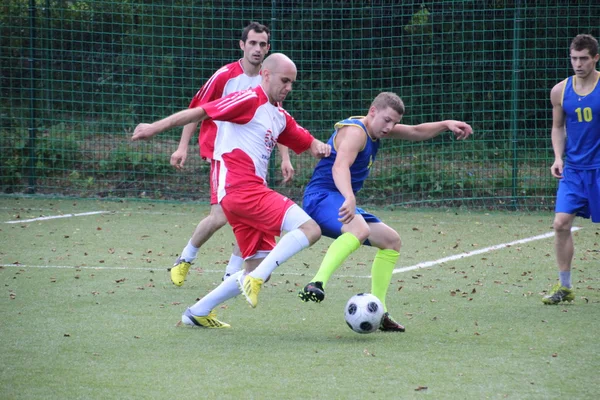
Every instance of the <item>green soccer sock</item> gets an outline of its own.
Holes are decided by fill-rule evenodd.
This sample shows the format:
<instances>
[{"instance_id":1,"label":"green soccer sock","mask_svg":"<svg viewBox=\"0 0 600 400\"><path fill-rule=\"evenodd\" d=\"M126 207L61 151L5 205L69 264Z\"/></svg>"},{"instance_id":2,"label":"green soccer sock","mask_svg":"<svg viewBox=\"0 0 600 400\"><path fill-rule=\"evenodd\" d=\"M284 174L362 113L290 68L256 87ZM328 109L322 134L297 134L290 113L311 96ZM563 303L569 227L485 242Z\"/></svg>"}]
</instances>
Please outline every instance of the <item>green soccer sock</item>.
<instances>
[{"instance_id":1,"label":"green soccer sock","mask_svg":"<svg viewBox=\"0 0 600 400\"><path fill-rule=\"evenodd\" d=\"M377 297L382 303L386 312L387 312L387 308L385 300L390 283L394 268L399 257L399 252L391 249L380 249L377 253L373 262L371 271L372 281L371 293Z\"/></svg>"},{"instance_id":2,"label":"green soccer sock","mask_svg":"<svg viewBox=\"0 0 600 400\"><path fill-rule=\"evenodd\" d=\"M345 260L348 256L359 248L361 244L357 237L350 233L345 233L340 236L330 245L317 273L311 282L323 282L323 289L326 286L327 282L335 271Z\"/></svg>"}]
</instances>

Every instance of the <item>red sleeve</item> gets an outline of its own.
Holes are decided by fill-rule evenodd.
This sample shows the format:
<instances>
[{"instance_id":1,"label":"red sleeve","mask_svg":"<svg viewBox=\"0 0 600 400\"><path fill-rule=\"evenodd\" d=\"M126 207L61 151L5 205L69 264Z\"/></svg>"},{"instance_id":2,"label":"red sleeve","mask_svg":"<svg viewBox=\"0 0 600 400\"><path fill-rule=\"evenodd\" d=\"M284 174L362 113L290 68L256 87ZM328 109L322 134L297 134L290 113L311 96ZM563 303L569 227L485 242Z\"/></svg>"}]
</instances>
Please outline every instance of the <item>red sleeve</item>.
<instances>
[{"instance_id":1,"label":"red sleeve","mask_svg":"<svg viewBox=\"0 0 600 400\"><path fill-rule=\"evenodd\" d=\"M252 120L259 105L259 98L256 92L251 89L241 91L232 93L220 99L204 104L202 107L210 118L217 121L225 121L240 124L245 124Z\"/></svg>"},{"instance_id":2,"label":"red sleeve","mask_svg":"<svg viewBox=\"0 0 600 400\"><path fill-rule=\"evenodd\" d=\"M229 78L225 72L227 71L225 67L218 70L209 78L192 99L188 108L194 108L215 100L222 98L224 88L226 83Z\"/></svg>"},{"instance_id":3,"label":"red sleeve","mask_svg":"<svg viewBox=\"0 0 600 400\"><path fill-rule=\"evenodd\" d=\"M299 154L309 149L314 138L308 130L299 125L291 115L284 110L286 118L286 127L282 133L279 136L277 142L290 148L297 154Z\"/></svg>"}]
</instances>

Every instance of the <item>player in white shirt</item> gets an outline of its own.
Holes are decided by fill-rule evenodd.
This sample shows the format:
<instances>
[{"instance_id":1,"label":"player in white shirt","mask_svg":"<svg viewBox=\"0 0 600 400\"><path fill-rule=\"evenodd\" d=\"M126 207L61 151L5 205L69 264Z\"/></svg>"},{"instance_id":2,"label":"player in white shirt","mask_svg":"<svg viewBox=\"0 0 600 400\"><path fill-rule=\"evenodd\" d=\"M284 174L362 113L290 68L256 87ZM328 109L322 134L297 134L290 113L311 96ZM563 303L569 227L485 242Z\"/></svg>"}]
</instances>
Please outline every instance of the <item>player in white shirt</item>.
<instances>
[{"instance_id":1,"label":"player in white shirt","mask_svg":"<svg viewBox=\"0 0 600 400\"><path fill-rule=\"evenodd\" d=\"M270 48L270 32L267 27L257 22L252 22L243 29L239 45L244 54L240 60L226 65L217 70L198 91L190 103L189 108L194 108L223 97L234 92L255 87L261 83L260 66ZM209 118L201 123L198 139L201 158L211 162L210 176L211 204L210 214L201 220L191 237L172 267L169 269L171 281L177 286L182 286L193 262L196 258L200 247L217 231L228 222L217 200L217 180L219 165L219 161L213 158L214 144L218 129L218 123ZM191 138L197 129L199 122L193 122L184 126L178 149L171 155L171 165L178 169L182 169L187 158L188 146ZM284 183L293 178L294 170L291 164L288 149L280 144L279 151L282 158L281 167L284 178ZM239 248L236 244L225 271L225 277L241 269L243 262Z\"/></svg>"},{"instance_id":2,"label":"player in white shirt","mask_svg":"<svg viewBox=\"0 0 600 400\"><path fill-rule=\"evenodd\" d=\"M266 58L262 68L263 81L260 86L249 90L238 92L196 108L184 110L152 124L138 124L131 140L147 139L170 128L209 118L222 122L215 144L214 158L221 161L218 185L219 202L232 227L245 262L245 271L240 271L225 280L216 288L185 311L182 320L185 324L211 328L226 328L230 326L216 319L214 308L224 301L243 293L252 307L256 307L261 286L276 268L296 253L316 242L321 236L321 229L302 209L291 200L267 187L266 178L268 161L276 143L280 143L299 153L309 150L317 158L327 157L331 152L331 146L316 139L293 119L280 105L291 90L297 74L296 65L286 56L278 52ZM287 231L273 248L272 244L275 236L280 236L282 231Z\"/></svg>"}]
</instances>

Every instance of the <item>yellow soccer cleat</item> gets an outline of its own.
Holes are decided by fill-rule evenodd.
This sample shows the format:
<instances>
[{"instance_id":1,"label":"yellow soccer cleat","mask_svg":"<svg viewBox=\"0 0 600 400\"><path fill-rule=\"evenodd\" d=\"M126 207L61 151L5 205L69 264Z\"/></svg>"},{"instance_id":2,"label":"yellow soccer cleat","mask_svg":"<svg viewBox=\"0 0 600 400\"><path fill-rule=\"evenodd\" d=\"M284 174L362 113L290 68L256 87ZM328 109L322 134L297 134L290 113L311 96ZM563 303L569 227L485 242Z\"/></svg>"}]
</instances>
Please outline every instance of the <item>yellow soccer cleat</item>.
<instances>
[{"instance_id":1,"label":"yellow soccer cleat","mask_svg":"<svg viewBox=\"0 0 600 400\"><path fill-rule=\"evenodd\" d=\"M543 297L542 302L547 305L554 305L558 304L562 302L572 302L575 298L574 291L570 288L564 287L559 284L555 284L549 294Z\"/></svg>"},{"instance_id":2,"label":"yellow soccer cleat","mask_svg":"<svg viewBox=\"0 0 600 400\"><path fill-rule=\"evenodd\" d=\"M177 286L182 286L184 282L189 270L191 266L191 263L184 260L180 258L178 258L175 263L173 267L169 269L172 283Z\"/></svg>"},{"instance_id":3,"label":"yellow soccer cleat","mask_svg":"<svg viewBox=\"0 0 600 400\"><path fill-rule=\"evenodd\" d=\"M182 322L186 325L212 329L217 329L230 328L230 325L217 319L216 318L216 314L213 309L207 316L194 316L188 308L185 312L182 317Z\"/></svg>"},{"instance_id":4,"label":"yellow soccer cleat","mask_svg":"<svg viewBox=\"0 0 600 400\"><path fill-rule=\"evenodd\" d=\"M258 300L258 295L261 289L263 282L263 280L259 278L255 278L247 274L241 282L242 275L239 276L238 282L241 291L244 295L249 304L254 308L257 306Z\"/></svg>"}]
</instances>

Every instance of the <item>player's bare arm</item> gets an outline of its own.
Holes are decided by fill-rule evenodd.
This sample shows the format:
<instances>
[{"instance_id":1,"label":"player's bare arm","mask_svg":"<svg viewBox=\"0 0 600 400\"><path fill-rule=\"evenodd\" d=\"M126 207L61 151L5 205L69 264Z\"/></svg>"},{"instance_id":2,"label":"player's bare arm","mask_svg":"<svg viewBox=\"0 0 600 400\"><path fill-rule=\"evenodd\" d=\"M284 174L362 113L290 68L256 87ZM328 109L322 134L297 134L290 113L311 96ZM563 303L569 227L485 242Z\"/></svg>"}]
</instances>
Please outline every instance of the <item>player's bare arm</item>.
<instances>
[{"instance_id":1,"label":"player's bare arm","mask_svg":"<svg viewBox=\"0 0 600 400\"><path fill-rule=\"evenodd\" d=\"M199 122L209 117L201 106L194 108L183 110L163 119L150 124L140 123L135 129L131 139L132 141L149 139L157 134L174 127L186 125L195 122Z\"/></svg>"},{"instance_id":2,"label":"player's bare arm","mask_svg":"<svg viewBox=\"0 0 600 400\"><path fill-rule=\"evenodd\" d=\"M551 138L555 159L551 167L551 174L556 178L560 179L562 176L564 165L563 156L565 148L566 137L565 120L565 115L562 106L562 95L566 80L555 85L550 94L552 106L552 123Z\"/></svg>"},{"instance_id":3,"label":"player's bare arm","mask_svg":"<svg viewBox=\"0 0 600 400\"><path fill-rule=\"evenodd\" d=\"M170 160L170 164L177 169L181 170L183 167L187 158L187 154L190 141L193 135L197 128L198 124L197 122L192 122L192 123L185 125L182 131L182 135L177 149L171 156Z\"/></svg>"},{"instance_id":4,"label":"player's bare arm","mask_svg":"<svg viewBox=\"0 0 600 400\"><path fill-rule=\"evenodd\" d=\"M292 164L290 159L289 148L283 145L278 143L277 145L281 158L281 171L284 179L282 183L286 183L293 178L295 172Z\"/></svg>"},{"instance_id":5,"label":"player's bare arm","mask_svg":"<svg viewBox=\"0 0 600 400\"><path fill-rule=\"evenodd\" d=\"M452 131L458 140L464 140L472 134L472 127L468 124L464 122L455 120L446 120L442 121L412 125L396 124L388 136L392 138L413 141L422 141L430 139L437 136L444 131Z\"/></svg>"},{"instance_id":6,"label":"player's bare arm","mask_svg":"<svg viewBox=\"0 0 600 400\"><path fill-rule=\"evenodd\" d=\"M338 220L344 224L348 224L354 219L356 206L356 199L352 188L350 168L356 159L357 155L364 147L367 139L364 133L360 128L353 126L346 126L338 130L335 140L335 144L337 152L336 160L332 168L332 175L336 186L345 199L338 212L339 216Z\"/></svg>"}]
</instances>

